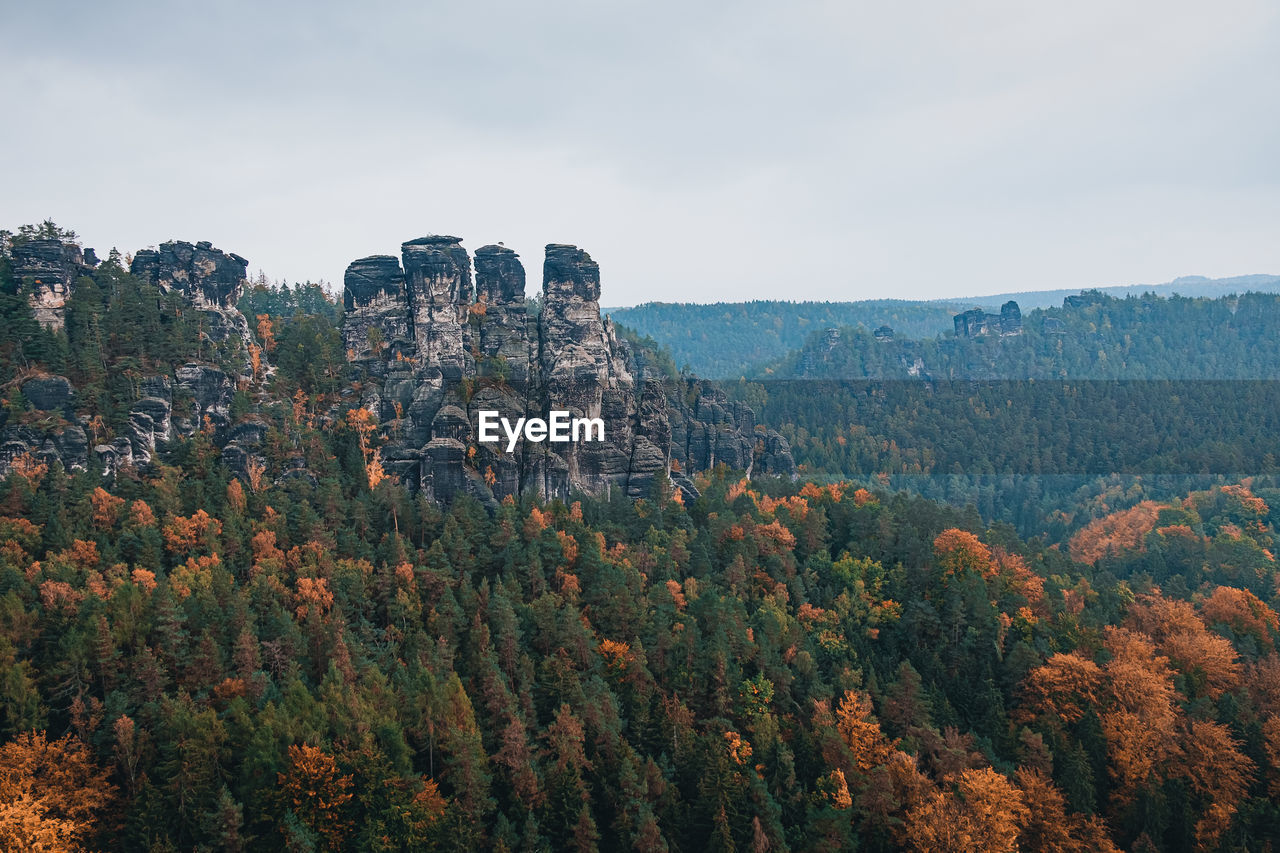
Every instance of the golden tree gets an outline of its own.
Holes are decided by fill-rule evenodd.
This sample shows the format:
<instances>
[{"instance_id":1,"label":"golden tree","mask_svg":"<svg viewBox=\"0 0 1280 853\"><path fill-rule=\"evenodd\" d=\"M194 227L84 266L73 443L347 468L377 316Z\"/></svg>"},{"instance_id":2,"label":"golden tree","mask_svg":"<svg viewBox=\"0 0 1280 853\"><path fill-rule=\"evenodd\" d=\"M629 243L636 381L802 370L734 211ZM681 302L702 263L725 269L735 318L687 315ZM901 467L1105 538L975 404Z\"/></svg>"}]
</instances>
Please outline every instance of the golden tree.
<instances>
[{"instance_id":1,"label":"golden tree","mask_svg":"<svg viewBox=\"0 0 1280 853\"><path fill-rule=\"evenodd\" d=\"M98 767L83 744L72 734L51 742L43 732L27 732L0 748L0 850L82 850L86 839L95 831L98 818L114 799L116 789L107 782L107 773Z\"/></svg>"},{"instance_id":2,"label":"golden tree","mask_svg":"<svg viewBox=\"0 0 1280 853\"><path fill-rule=\"evenodd\" d=\"M347 815L347 806L352 797L352 777L340 773L334 758L320 748L305 744L288 747L288 771L279 774L279 783L286 807L294 813L300 821L314 831L326 849L335 850L343 848L353 825Z\"/></svg>"},{"instance_id":3,"label":"golden tree","mask_svg":"<svg viewBox=\"0 0 1280 853\"><path fill-rule=\"evenodd\" d=\"M865 773L888 761L896 746L884 736L877 720L873 717L871 702L866 694L850 690L845 693L836 710L836 726L845 744L849 749L859 770Z\"/></svg>"}]
</instances>

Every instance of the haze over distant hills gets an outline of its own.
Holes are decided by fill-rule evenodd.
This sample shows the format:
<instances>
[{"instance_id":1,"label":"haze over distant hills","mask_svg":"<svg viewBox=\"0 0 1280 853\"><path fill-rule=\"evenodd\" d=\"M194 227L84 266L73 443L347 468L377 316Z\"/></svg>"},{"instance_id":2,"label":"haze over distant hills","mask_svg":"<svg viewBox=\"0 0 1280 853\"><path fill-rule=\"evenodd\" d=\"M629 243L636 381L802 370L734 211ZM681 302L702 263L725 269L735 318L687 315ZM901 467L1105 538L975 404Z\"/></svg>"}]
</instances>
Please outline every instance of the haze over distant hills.
<instances>
[{"instance_id":1,"label":"haze over distant hills","mask_svg":"<svg viewBox=\"0 0 1280 853\"><path fill-rule=\"evenodd\" d=\"M1023 311L1061 306L1064 298L1084 291L1078 290L1027 291L939 300L878 299L843 302L795 302L779 300L705 304L653 302L631 307L604 309L615 321L669 348L676 363L708 378L735 378L746 375L763 363L773 361L802 346L812 332L835 327L861 326L870 331L888 325L898 337L929 338L952 331L954 314L976 307L995 312L1005 301L1016 300ZM1217 279L1186 275L1166 284L1110 286L1093 289L1120 298L1148 293L1214 298L1234 293L1255 292L1280 292L1280 275L1256 274Z\"/></svg>"},{"instance_id":2,"label":"haze over distant hills","mask_svg":"<svg viewBox=\"0 0 1280 853\"><path fill-rule=\"evenodd\" d=\"M1149 293L1167 296L1176 294L1187 297L1216 297L1245 292L1280 292L1280 275L1254 274L1215 279L1199 276L1183 276L1165 284L1153 285L1121 285L1090 288L1118 298ZM981 296L932 300L931 303L950 305L960 303L968 307L983 307L989 310L997 308L1007 300L1016 300L1024 311L1036 308L1059 307L1064 298L1083 291L1068 289L1055 289L1005 293Z\"/></svg>"}]
</instances>

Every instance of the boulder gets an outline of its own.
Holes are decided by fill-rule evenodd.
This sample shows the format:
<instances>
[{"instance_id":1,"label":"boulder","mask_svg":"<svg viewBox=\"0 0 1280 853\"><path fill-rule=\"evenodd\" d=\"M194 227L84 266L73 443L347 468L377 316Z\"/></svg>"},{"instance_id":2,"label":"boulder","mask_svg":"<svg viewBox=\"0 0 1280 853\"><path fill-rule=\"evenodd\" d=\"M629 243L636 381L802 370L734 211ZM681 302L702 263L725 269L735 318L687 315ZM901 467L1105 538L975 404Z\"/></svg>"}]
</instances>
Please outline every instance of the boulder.
<instances>
[{"instance_id":1,"label":"boulder","mask_svg":"<svg viewBox=\"0 0 1280 853\"><path fill-rule=\"evenodd\" d=\"M55 375L53 376L35 377L22 382L21 391L34 408L44 411L65 411L74 404L75 390L71 382L65 377Z\"/></svg>"}]
</instances>

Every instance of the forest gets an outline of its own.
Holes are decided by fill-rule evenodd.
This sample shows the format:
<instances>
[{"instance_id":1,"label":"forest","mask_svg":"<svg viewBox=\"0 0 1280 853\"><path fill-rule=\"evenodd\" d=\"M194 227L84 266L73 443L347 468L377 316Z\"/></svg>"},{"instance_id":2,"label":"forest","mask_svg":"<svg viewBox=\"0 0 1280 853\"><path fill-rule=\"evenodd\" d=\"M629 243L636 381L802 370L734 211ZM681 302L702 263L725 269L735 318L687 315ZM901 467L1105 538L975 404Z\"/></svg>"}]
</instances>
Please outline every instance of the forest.
<instances>
[{"instance_id":1,"label":"forest","mask_svg":"<svg viewBox=\"0 0 1280 853\"><path fill-rule=\"evenodd\" d=\"M1033 291L988 296L921 301L897 299L872 299L844 302L795 302L764 300L736 303L646 303L632 307L607 309L614 320L667 347L676 363L704 377L733 380L745 376L750 377L804 346L807 339L833 328L860 329L868 343L874 331L887 324L898 341L931 340L951 332L953 315L976 306L997 314L1004 301L1016 300L1024 312L1043 308L1051 313L1042 316L1060 317L1064 298L1081 294L1075 290ZM1106 286L1095 292L1119 303L1132 299L1200 298L1206 302L1247 293L1275 293L1280 287L1280 276L1256 275L1222 279L1183 277L1165 285ZM886 366L873 362L867 366L875 376L898 375L882 372ZM1014 367L1019 361L1010 358L1005 366ZM1208 378L1226 378L1210 372ZM846 371L842 376L863 375Z\"/></svg>"},{"instance_id":2,"label":"forest","mask_svg":"<svg viewBox=\"0 0 1280 853\"><path fill-rule=\"evenodd\" d=\"M217 850L609 849L1258 850L1280 830L1280 659L1276 654L1274 510L1244 482L1112 513L1081 529L1063 549L1021 542L1008 526L907 494L781 482L753 485L723 470L701 480L702 497L688 506L661 482L649 499L506 504L495 517L466 499L443 511L387 483L365 487L354 440L337 436L336 461L318 488L248 488L198 444L173 465L102 488L92 476L29 468L11 475L0 495L5 544L0 556L0 729L4 766L0 836L96 849ZM327 438L298 423L281 425L282 438L323 446Z\"/></svg>"},{"instance_id":3,"label":"forest","mask_svg":"<svg viewBox=\"0 0 1280 853\"><path fill-rule=\"evenodd\" d=\"M917 338L898 336L889 341L878 340L866 329L851 327L840 329L834 339L824 330L811 333L802 347L752 373L749 378L772 379L986 379L1211 380L1274 379L1280 376L1280 344L1273 333L1280 316L1280 294L1251 292L1215 298L1145 295L1119 299L1094 290L1073 297L1060 308L1036 309L1023 315L1019 334L964 337L949 333Z\"/></svg>"},{"instance_id":4,"label":"forest","mask_svg":"<svg viewBox=\"0 0 1280 853\"><path fill-rule=\"evenodd\" d=\"M701 304L649 303L633 307L606 309L615 321L667 347L675 363L701 376L714 379L733 379L753 375L758 366L775 361L803 345L810 334L832 327L860 326L869 332L886 324L907 337L932 337L951 327L953 315L962 309L961 303L949 304L884 299L849 302L791 302L758 300L749 302Z\"/></svg>"},{"instance_id":5,"label":"forest","mask_svg":"<svg viewBox=\"0 0 1280 853\"><path fill-rule=\"evenodd\" d=\"M493 511L464 496L442 507L375 473L378 436L352 394L337 330L341 310L318 285L257 285L240 300L265 368L237 388L231 418L260 424L270 471L301 457L310 476L270 478L229 466L206 422L145 465L71 470L43 455L17 456L0 486L0 849L169 851L566 850L1265 851L1280 838L1280 604L1275 557L1280 487L1267 449L1276 412L1269 383L1115 383L1087 374L1040 394L1025 383L835 383L816 400L817 381L729 384L762 404L762 420L792 432L799 479L750 478L722 466L694 476L695 496L657 476L648 495L505 500ZM74 415L98 436L124 429L141 377L195 360L230 367L231 352L202 333L200 317L127 272L117 253L77 282L61 332L42 328L0 252L0 428L56 430L63 416L34 408L22 381L54 372L75 383ZM1195 305L1160 329L1167 340L1193 339L1217 305ZM1261 346L1263 324L1222 309L1241 346ZM943 501L899 480L911 475L954 485ZM955 426L978 407L992 426L979 435ZM669 374L671 357L638 349L636 357ZM1036 346L1032 333L974 346Z\"/></svg>"}]
</instances>

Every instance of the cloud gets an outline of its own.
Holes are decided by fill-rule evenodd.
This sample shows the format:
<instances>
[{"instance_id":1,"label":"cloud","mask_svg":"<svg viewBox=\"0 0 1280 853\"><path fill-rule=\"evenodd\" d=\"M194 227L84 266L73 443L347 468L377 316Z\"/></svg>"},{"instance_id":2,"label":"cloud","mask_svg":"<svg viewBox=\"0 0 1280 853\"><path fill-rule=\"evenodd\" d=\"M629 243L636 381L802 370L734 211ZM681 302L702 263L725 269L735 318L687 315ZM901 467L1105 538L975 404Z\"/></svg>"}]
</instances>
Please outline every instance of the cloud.
<instances>
[{"instance_id":1,"label":"cloud","mask_svg":"<svg viewBox=\"0 0 1280 853\"><path fill-rule=\"evenodd\" d=\"M427 232L460 233L472 247L500 239L521 252L536 287L544 242L578 242L602 263L605 302L774 298L855 299L891 294L924 297L1280 270L1280 168L1277 164L1280 11L1268 2L1085 2L1054 6L998 1L959 3L619 3L554 0L548 3L22 4L8 11L13 49L3 60L13 127L0 144L10 171L0 212L7 228L52 215L94 244L131 250L171 238L210 239L277 277L339 281L346 262Z\"/></svg>"}]
</instances>

